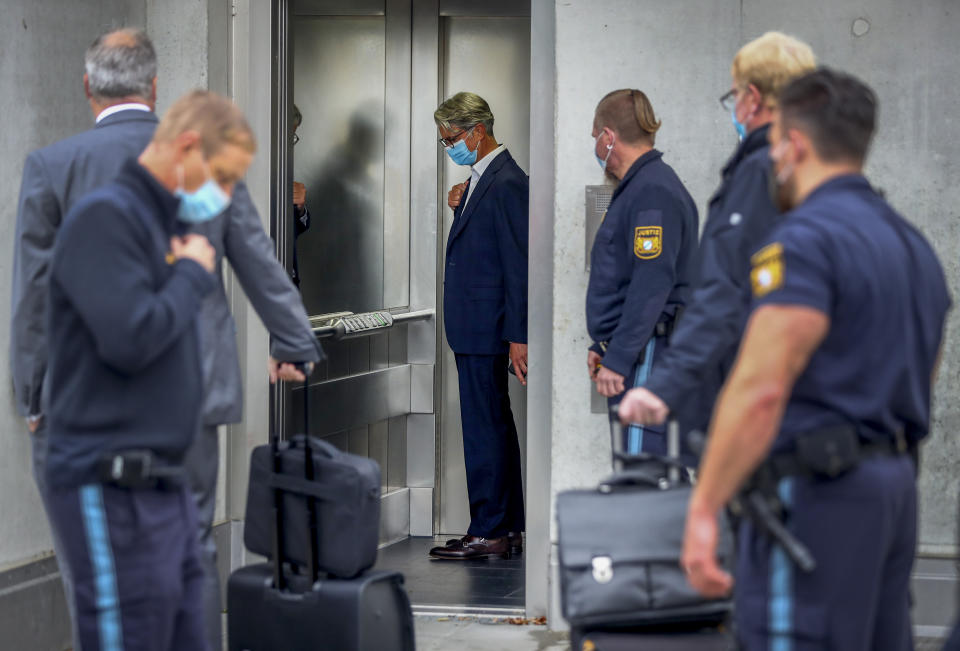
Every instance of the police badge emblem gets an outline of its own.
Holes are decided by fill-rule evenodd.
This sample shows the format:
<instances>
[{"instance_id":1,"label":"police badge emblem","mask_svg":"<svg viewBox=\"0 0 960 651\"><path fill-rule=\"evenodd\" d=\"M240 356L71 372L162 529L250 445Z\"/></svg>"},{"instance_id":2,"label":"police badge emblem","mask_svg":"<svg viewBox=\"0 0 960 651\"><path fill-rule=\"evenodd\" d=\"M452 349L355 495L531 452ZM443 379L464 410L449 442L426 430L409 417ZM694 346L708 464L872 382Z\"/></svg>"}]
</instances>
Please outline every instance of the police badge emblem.
<instances>
[{"instance_id":1,"label":"police badge emblem","mask_svg":"<svg viewBox=\"0 0 960 651\"><path fill-rule=\"evenodd\" d=\"M658 226L648 226L635 228L634 251L636 256L641 259L652 259L658 257L662 251L662 227Z\"/></svg>"},{"instance_id":2,"label":"police badge emblem","mask_svg":"<svg viewBox=\"0 0 960 651\"><path fill-rule=\"evenodd\" d=\"M750 274L753 295L759 298L781 287L783 283L784 272L783 248L781 243L775 242L757 251L751 258L752 268Z\"/></svg>"}]
</instances>

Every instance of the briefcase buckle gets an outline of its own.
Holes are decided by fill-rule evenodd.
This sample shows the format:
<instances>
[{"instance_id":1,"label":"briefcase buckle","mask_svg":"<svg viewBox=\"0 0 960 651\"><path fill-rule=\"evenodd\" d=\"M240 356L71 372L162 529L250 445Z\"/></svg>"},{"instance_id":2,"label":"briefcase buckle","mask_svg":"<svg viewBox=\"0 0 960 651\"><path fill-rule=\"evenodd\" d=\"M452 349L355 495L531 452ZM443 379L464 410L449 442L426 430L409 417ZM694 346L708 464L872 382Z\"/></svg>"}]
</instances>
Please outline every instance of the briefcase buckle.
<instances>
[{"instance_id":1,"label":"briefcase buckle","mask_svg":"<svg viewBox=\"0 0 960 651\"><path fill-rule=\"evenodd\" d=\"M593 558L591 562L592 566L592 573L593 577L598 584L604 584L609 583L613 577L612 559L608 556L598 556Z\"/></svg>"}]
</instances>

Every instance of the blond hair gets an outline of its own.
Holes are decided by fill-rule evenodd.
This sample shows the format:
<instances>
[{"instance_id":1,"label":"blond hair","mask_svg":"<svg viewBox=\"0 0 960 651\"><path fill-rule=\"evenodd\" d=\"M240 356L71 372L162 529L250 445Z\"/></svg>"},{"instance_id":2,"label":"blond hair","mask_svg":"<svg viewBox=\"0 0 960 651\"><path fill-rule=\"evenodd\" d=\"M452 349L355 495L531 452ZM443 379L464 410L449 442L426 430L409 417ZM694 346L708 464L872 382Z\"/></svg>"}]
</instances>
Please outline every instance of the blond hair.
<instances>
[{"instance_id":1,"label":"blond hair","mask_svg":"<svg viewBox=\"0 0 960 651\"><path fill-rule=\"evenodd\" d=\"M199 134L204 157L209 158L217 153L227 144L236 145L253 154L257 148L252 130L242 112L231 100L212 92L203 90L195 90L178 99L165 113L156 130L154 140L160 142L169 142L187 131L195 131Z\"/></svg>"},{"instance_id":2,"label":"blond hair","mask_svg":"<svg viewBox=\"0 0 960 651\"><path fill-rule=\"evenodd\" d=\"M494 116L487 102L477 94L470 92L459 92L443 102L434 113L434 118L437 125L444 129L450 130L454 129L467 130L479 124L483 124L488 135L493 135Z\"/></svg>"},{"instance_id":3,"label":"blond hair","mask_svg":"<svg viewBox=\"0 0 960 651\"><path fill-rule=\"evenodd\" d=\"M643 142L654 145L655 135L662 123L656 118L650 101L642 91L634 89L620 89L609 93L600 100L595 111L594 127L598 129L608 127L614 131L622 141L628 144Z\"/></svg>"},{"instance_id":4,"label":"blond hair","mask_svg":"<svg viewBox=\"0 0 960 651\"><path fill-rule=\"evenodd\" d=\"M775 108L780 90L796 77L812 71L816 68L816 59L810 46L797 38L775 31L770 31L743 46L734 57L730 72L736 85L744 87L754 85L760 93L766 105L771 108Z\"/></svg>"}]
</instances>

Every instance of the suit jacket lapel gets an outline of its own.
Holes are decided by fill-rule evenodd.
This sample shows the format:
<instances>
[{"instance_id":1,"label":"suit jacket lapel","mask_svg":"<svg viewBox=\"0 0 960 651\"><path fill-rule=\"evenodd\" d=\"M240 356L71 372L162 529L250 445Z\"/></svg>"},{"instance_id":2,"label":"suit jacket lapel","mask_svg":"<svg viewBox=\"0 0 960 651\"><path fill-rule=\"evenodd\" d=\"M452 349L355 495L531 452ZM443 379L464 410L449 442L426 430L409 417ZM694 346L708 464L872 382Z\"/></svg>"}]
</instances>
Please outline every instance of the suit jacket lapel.
<instances>
[{"instance_id":1,"label":"suit jacket lapel","mask_svg":"<svg viewBox=\"0 0 960 651\"><path fill-rule=\"evenodd\" d=\"M468 220L475 210L486 191L493 182L498 170L511 158L508 151L504 151L493 160L482 175L465 208L462 208L460 213L456 214L449 238L447 248L448 252L451 243L463 230ZM463 195L467 197L467 191Z\"/></svg>"}]
</instances>

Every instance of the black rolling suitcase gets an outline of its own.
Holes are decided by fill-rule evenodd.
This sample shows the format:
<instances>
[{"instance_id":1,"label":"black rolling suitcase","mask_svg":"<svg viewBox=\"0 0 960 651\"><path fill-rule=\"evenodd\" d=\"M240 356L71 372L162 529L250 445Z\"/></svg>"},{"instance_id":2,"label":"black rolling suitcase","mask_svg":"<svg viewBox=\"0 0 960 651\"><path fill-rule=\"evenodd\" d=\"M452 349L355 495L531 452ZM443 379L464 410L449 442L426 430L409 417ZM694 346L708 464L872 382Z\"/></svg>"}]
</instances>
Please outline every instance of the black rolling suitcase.
<instances>
[{"instance_id":1,"label":"black rolling suitcase","mask_svg":"<svg viewBox=\"0 0 960 651\"><path fill-rule=\"evenodd\" d=\"M281 445L275 433L271 435L268 458L258 447L251 460L251 494L248 498L248 520L254 507L268 511L253 516L255 545L269 535L271 562L243 567L231 574L227 587L228 647L232 651L415 651L411 604L399 572L376 571L360 574L376 560L376 531L379 524L379 470L376 474L376 508L369 504L369 464L374 461L329 450L306 437L297 438L294 445ZM354 551L344 547L349 533L362 536ZM305 429L309 432L309 416L305 382ZM372 559L368 550L370 531L374 531ZM269 486L268 500L264 498L262 486ZM263 521L270 521L269 532L264 531ZM329 572L353 578L332 578ZM253 489L254 479L261 488Z\"/></svg>"},{"instance_id":2,"label":"black rolling suitcase","mask_svg":"<svg viewBox=\"0 0 960 651\"><path fill-rule=\"evenodd\" d=\"M557 496L557 514L562 612L570 625L573 649L604 649L600 641L610 649L724 649L725 638L718 627L726 621L733 607L728 599L708 600L699 595L688 583L679 563L687 505L692 488L690 475L678 460L679 432L675 422L668 429L668 457L630 456L622 452L622 431L615 417L612 432L615 473L593 490L568 490ZM722 523L718 552L723 563L732 561L733 549L729 528ZM681 646L666 646L666 637Z\"/></svg>"}]
</instances>

